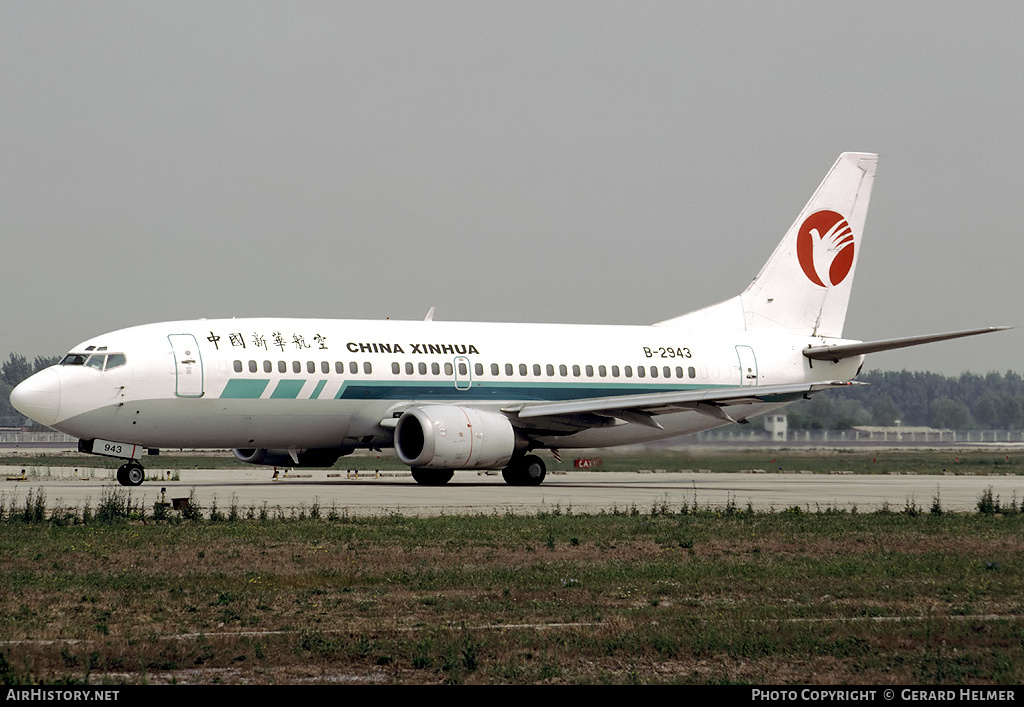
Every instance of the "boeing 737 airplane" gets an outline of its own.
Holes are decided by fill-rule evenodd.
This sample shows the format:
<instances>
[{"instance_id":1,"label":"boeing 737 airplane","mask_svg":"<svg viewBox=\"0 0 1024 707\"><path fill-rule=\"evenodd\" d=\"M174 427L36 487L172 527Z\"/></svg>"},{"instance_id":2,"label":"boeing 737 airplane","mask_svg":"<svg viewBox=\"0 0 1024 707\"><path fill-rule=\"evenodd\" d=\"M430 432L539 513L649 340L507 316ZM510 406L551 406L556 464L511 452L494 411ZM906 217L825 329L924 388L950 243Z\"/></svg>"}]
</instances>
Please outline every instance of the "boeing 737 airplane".
<instances>
[{"instance_id":1,"label":"boeing 737 airplane","mask_svg":"<svg viewBox=\"0 0 1024 707\"><path fill-rule=\"evenodd\" d=\"M599 447L648 442L743 421L821 390L851 384L868 353L993 331L998 327L869 342L841 338L877 162L876 154L844 153L838 159L758 275L742 293L724 302L649 326L466 323L433 321L433 309L424 321L292 319L203 319L136 326L93 337L73 348L61 362L28 378L11 392L12 405L36 421L79 438L81 451L125 459L116 476L121 484L135 486L145 480L141 456L159 448L230 448L244 462L280 466L328 466L355 449L392 447L420 484L445 484L457 469L501 469L508 485L538 485L545 479L546 463L533 451Z\"/></svg>"}]
</instances>

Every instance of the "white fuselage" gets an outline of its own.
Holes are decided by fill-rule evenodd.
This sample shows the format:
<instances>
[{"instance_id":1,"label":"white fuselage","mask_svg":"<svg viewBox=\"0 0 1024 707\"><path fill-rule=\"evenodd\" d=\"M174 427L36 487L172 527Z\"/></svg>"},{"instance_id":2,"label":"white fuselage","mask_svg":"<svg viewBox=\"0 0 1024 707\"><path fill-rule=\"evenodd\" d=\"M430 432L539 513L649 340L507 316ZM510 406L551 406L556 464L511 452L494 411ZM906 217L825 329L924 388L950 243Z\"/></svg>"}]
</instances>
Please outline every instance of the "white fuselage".
<instances>
[{"instance_id":1,"label":"white fuselage","mask_svg":"<svg viewBox=\"0 0 1024 707\"><path fill-rule=\"evenodd\" d=\"M666 391L726 388L849 379L855 375L863 357L813 363L800 354L806 346L827 343L819 337L688 330L670 327L298 319L263 318L182 321L132 327L95 337L72 349L64 363L36 375L20 393L20 404L38 421L80 438L117 440L147 447L233 448L238 447L326 448L390 445L393 426L385 422L413 405L439 403L495 410L526 402L573 400ZM536 445L565 448L620 445L669 437L724 425L727 421L691 410L659 416L660 428L625 422L576 430L533 430ZM779 403L757 403L739 411L745 417L778 407Z\"/></svg>"}]
</instances>

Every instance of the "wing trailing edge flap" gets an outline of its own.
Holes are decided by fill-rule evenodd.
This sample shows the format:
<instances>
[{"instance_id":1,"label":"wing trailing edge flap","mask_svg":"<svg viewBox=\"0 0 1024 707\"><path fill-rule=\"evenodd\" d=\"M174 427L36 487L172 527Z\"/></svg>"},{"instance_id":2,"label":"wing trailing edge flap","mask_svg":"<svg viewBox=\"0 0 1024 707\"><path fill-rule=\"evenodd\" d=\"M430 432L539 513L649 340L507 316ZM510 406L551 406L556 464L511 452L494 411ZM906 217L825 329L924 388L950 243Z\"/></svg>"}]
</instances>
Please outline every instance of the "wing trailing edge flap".
<instances>
[{"instance_id":1,"label":"wing trailing edge flap","mask_svg":"<svg viewBox=\"0 0 1024 707\"><path fill-rule=\"evenodd\" d=\"M587 414L607 418L613 418L658 429L663 429L654 417L661 414L686 411L694 411L730 422L738 422L725 411L726 406L764 402L787 402L826 389L864 384L851 381L829 381L823 382L682 391L677 391L573 400L545 403L529 403L503 408L503 412L516 415L523 420L542 418L578 417Z\"/></svg>"}]
</instances>

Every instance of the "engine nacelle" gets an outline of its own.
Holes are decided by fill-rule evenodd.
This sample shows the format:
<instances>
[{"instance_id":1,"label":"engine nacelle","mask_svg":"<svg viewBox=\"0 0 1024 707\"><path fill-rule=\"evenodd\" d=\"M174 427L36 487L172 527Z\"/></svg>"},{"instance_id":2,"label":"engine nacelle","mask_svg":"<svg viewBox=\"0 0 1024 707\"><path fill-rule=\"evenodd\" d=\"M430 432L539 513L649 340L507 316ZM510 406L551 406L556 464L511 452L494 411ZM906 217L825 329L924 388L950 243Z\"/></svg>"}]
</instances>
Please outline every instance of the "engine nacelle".
<instances>
[{"instance_id":1,"label":"engine nacelle","mask_svg":"<svg viewBox=\"0 0 1024 707\"><path fill-rule=\"evenodd\" d=\"M519 440L509 420L502 414L465 407L446 405L428 405L409 409L399 419L395 428L394 445L398 456L403 463L413 467L445 469L499 469L505 466L516 451L525 446L525 442Z\"/></svg>"},{"instance_id":2,"label":"engine nacelle","mask_svg":"<svg viewBox=\"0 0 1024 707\"><path fill-rule=\"evenodd\" d=\"M296 451L297 463L288 449L231 449L234 456L243 462L259 465L286 467L331 467L341 456L352 453L353 448L345 447L339 448L304 449Z\"/></svg>"}]
</instances>

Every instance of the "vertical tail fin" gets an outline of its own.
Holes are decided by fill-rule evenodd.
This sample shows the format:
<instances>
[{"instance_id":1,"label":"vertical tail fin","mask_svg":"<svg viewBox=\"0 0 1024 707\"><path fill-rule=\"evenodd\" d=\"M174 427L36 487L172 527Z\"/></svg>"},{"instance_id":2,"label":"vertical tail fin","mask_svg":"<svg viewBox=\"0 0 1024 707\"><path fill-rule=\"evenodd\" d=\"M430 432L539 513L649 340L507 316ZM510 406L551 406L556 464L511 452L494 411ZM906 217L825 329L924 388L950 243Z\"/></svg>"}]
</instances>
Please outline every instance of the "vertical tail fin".
<instances>
[{"instance_id":1,"label":"vertical tail fin","mask_svg":"<svg viewBox=\"0 0 1024 707\"><path fill-rule=\"evenodd\" d=\"M847 310L856 263L861 245L868 204L877 163L877 155L868 153L843 153L818 187L761 271L743 293L727 301L678 317L657 323L661 326L703 327L764 331L781 331L829 337L841 337Z\"/></svg>"}]
</instances>

